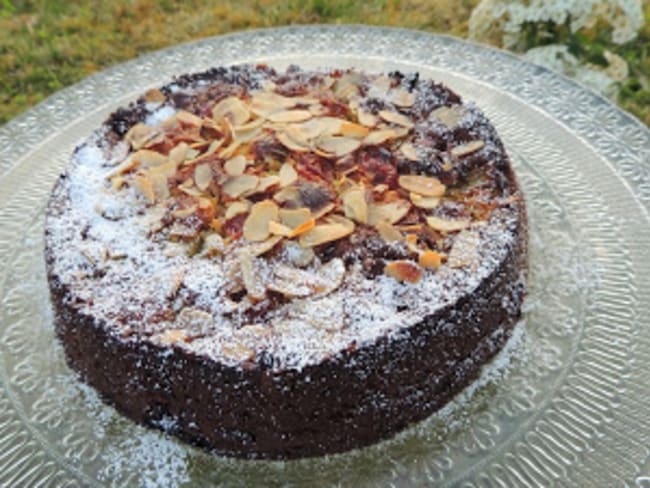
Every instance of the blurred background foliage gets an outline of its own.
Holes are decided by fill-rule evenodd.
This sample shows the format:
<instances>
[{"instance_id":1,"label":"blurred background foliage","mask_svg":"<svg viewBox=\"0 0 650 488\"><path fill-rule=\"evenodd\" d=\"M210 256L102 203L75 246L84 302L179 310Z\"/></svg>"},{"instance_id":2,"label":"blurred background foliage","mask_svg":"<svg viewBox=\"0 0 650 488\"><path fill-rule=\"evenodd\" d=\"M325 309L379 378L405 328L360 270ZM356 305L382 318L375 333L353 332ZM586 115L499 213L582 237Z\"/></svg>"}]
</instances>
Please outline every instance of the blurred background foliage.
<instances>
[{"instance_id":1,"label":"blurred background foliage","mask_svg":"<svg viewBox=\"0 0 650 488\"><path fill-rule=\"evenodd\" d=\"M632 39L617 43L612 40L613 27L605 18L578 29L572 24L570 6L586 0L564 1L568 14L563 21L545 19L543 15L524 16L514 30L507 22L515 17L509 6L520 4L530 7L536 0L287 0L283 1L265 0L0 0L0 125L55 91L73 83L98 70L147 52L182 42L232 31L291 24L330 23L359 23L405 27L471 38L522 53L543 53L528 59L549 65L590 84L579 70L585 67L606 81L594 86L650 126L650 0L622 0L630 4L638 3L642 19L632 19L640 25ZM475 24L491 28L469 30L472 15ZM492 15L494 25L477 15ZM550 46L555 50L535 50Z\"/></svg>"}]
</instances>

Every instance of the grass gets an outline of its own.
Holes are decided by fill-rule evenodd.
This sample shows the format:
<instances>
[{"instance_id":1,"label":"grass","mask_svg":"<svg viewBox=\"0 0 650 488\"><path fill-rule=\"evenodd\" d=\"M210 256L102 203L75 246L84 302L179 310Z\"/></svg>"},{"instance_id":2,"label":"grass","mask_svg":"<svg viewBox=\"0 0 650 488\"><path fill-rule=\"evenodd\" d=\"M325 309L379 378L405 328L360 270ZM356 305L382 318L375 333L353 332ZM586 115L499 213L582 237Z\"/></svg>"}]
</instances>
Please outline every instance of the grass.
<instances>
[{"instance_id":1,"label":"grass","mask_svg":"<svg viewBox=\"0 0 650 488\"><path fill-rule=\"evenodd\" d=\"M399 26L466 37L468 16L479 0L370 0L363 2L348 0L201 0L114 0L110 2L94 0L0 0L0 125L37 103L53 92L82 79L93 72L143 53L186 41L233 31L290 24L329 23L358 23ZM650 7L646 1L646 25L639 39L616 51L627 59L631 67L631 75L622 88L618 103L650 125L650 94L648 90L650 30ZM586 49L599 41L597 37L585 39L582 45Z\"/></svg>"}]
</instances>

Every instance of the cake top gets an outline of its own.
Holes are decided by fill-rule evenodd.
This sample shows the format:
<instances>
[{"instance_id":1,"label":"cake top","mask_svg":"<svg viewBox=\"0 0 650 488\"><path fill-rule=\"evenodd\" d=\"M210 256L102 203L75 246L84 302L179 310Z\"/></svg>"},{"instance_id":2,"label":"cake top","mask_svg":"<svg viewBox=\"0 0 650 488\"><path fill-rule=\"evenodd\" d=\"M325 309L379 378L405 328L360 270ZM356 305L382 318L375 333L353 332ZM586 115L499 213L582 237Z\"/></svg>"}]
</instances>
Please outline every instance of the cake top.
<instances>
[{"instance_id":1,"label":"cake top","mask_svg":"<svg viewBox=\"0 0 650 488\"><path fill-rule=\"evenodd\" d=\"M115 112L100 131L77 151L73 166L53 197L48 222L48 243L53 252L55 271L95 316L113 323L117 334L173 344L242 364L269 356L281 367L306 364L408 325L475 286L500 261L513 237L519 199L503 149L491 125L474 105L462 105L459 97L443 86L401 73L371 75L352 70L306 72L293 67L280 74L265 66L243 66L186 76L161 89L149 91L136 105ZM71 239L80 245L73 250L65 246Z\"/></svg>"}]
</instances>

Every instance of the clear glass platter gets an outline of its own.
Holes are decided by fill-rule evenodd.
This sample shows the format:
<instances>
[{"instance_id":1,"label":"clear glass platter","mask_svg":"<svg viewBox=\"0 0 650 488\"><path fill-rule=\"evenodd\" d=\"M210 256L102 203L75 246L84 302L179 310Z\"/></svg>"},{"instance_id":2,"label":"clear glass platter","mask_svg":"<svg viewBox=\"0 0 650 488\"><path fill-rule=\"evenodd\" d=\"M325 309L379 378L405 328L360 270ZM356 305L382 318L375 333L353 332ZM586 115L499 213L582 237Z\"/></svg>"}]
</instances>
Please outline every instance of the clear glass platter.
<instances>
[{"instance_id":1,"label":"clear glass platter","mask_svg":"<svg viewBox=\"0 0 650 488\"><path fill-rule=\"evenodd\" d=\"M0 486L431 486L650 486L650 133L643 125L602 98L571 81L508 54L455 39L405 30L351 26L320 26L263 30L212 38L153 53L102 72L63 90L0 129ZM355 67L370 71L415 71L446 84L483 108L496 126L514 162L527 199L531 232L531 277L525 312L514 342L485 371L481 380L442 411L391 440L369 448L336 456L288 462L252 462L220 458L129 422L101 403L92 390L80 384L64 363L63 352L54 337L43 255L43 216L49 192L75 147L114 109L179 74L238 62L264 62L280 68L292 63L307 67Z\"/></svg>"}]
</instances>

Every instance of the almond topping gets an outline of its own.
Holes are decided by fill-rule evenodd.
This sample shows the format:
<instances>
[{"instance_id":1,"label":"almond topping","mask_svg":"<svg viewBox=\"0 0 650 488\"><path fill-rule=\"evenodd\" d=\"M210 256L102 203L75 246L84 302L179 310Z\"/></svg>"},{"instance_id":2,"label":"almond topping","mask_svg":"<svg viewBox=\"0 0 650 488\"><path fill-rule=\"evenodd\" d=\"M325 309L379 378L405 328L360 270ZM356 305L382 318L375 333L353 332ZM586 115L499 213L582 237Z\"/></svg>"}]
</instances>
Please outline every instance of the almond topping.
<instances>
[{"instance_id":1,"label":"almond topping","mask_svg":"<svg viewBox=\"0 0 650 488\"><path fill-rule=\"evenodd\" d=\"M227 117L232 125L241 125L248 121L250 117L250 112L246 105L236 96L231 96L222 100L215 105L212 110L213 117L217 122Z\"/></svg>"},{"instance_id":2,"label":"almond topping","mask_svg":"<svg viewBox=\"0 0 650 488\"><path fill-rule=\"evenodd\" d=\"M246 346L242 343L237 341L233 341L223 345L221 351L223 355L229 359L240 362L248 361L254 358L255 352L254 350Z\"/></svg>"},{"instance_id":3,"label":"almond topping","mask_svg":"<svg viewBox=\"0 0 650 488\"><path fill-rule=\"evenodd\" d=\"M212 172L209 163L205 163L200 165L196 166L194 173L194 178L196 186L199 190L204 191L208 188L212 180Z\"/></svg>"},{"instance_id":4,"label":"almond topping","mask_svg":"<svg viewBox=\"0 0 650 488\"><path fill-rule=\"evenodd\" d=\"M299 240L301 247L311 247L315 246L340 239L352 233L355 227L349 228L351 227L338 223L332 223L330 224L321 224L317 225L307 232L301 235Z\"/></svg>"},{"instance_id":5,"label":"almond topping","mask_svg":"<svg viewBox=\"0 0 650 488\"><path fill-rule=\"evenodd\" d=\"M392 139L396 139L402 137L408 133L408 129L404 128L402 129L383 129L372 132L367 135L363 140L363 144L368 145L378 145Z\"/></svg>"},{"instance_id":6,"label":"almond topping","mask_svg":"<svg viewBox=\"0 0 650 488\"><path fill-rule=\"evenodd\" d=\"M368 208L368 224L374 226L379 222L383 221L394 224L406 216L411 207L410 203L405 200L398 200L384 204L371 203Z\"/></svg>"},{"instance_id":7,"label":"almond topping","mask_svg":"<svg viewBox=\"0 0 650 488\"><path fill-rule=\"evenodd\" d=\"M403 260L393 261L386 264L384 268L384 273L389 276L403 282L416 283L420 281L422 276L422 271L419 266L409 261Z\"/></svg>"},{"instance_id":8,"label":"almond topping","mask_svg":"<svg viewBox=\"0 0 650 488\"><path fill-rule=\"evenodd\" d=\"M450 152L452 156L461 157L472 153L482 149L485 145L484 141L480 140L475 140L452 148Z\"/></svg>"},{"instance_id":9,"label":"almond topping","mask_svg":"<svg viewBox=\"0 0 650 488\"><path fill-rule=\"evenodd\" d=\"M248 212L250 207L250 203L246 199L241 201L236 201L232 203L227 207L226 212L224 216L225 220L229 220L237 215Z\"/></svg>"},{"instance_id":10,"label":"almond topping","mask_svg":"<svg viewBox=\"0 0 650 488\"><path fill-rule=\"evenodd\" d=\"M296 182L298 178L298 175L293 166L289 163L284 163L281 167L279 171L279 180L280 186L284 188Z\"/></svg>"},{"instance_id":11,"label":"almond topping","mask_svg":"<svg viewBox=\"0 0 650 488\"><path fill-rule=\"evenodd\" d=\"M280 123L301 122L310 119L313 115L307 110L288 110L286 111L276 112L269 115L268 119L273 122Z\"/></svg>"},{"instance_id":12,"label":"almond topping","mask_svg":"<svg viewBox=\"0 0 650 488\"><path fill-rule=\"evenodd\" d=\"M201 127L204 121L199 117L187 111L180 111L175 114L176 120L182 124L194 127Z\"/></svg>"},{"instance_id":13,"label":"almond topping","mask_svg":"<svg viewBox=\"0 0 650 488\"><path fill-rule=\"evenodd\" d=\"M167 345L173 344L179 342L184 342L187 337L187 332L182 329L168 329L158 335L157 337L160 343Z\"/></svg>"},{"instance_id":14,"label":"almond topping","mask_svg":"<svg viewBox=\"0 0 650 488\"><path fill-rule=\"evenodd\" d=\"M360 147L361 142L356 139L342 136L324 136L319 139L317 143L318 147L324 151L333 155L336 157L341 157L354 151Z\"/></svg>"},{"instance_id":15,"label":"almond topping","mask_svg":"<svg viewBox=\"0 0 650 488\"><path fill-rule=\"evenodd\" d=\"M144 168L156 166L164 164L168 158L165 156L157 152L145 149L141 149L130 156L136 165Z\"/></svg>"},{"instance_id":16,"label":"almond topping","mask_svg":"<svg viewBox=\"0 0 650 488\"><path fill-rule=\"evenodd\" d=\"M129 129L125 136L125 139L135 151L146 146L164 141L164 135L159 128L148 126L142 123L138 123Z\"/></svg>"},{"instance_id":17,"label":"almond topping","mask_svg":"<svg viewBox=\"0 0 650 488\"><path fill-rule=\"evenodd\" d=\"M246 158L242 155L238 155L228 160L224 163L224 171L230 176L239 176L243 174L246 168L247 164Z\"/></svg>"},{"instance_id":18,"label":"almond topping","mask_svg":"<svg viewBox=\"0 0 650 488\"><path fill-rule=\"evenodd\" d=\"M416 98L414 94L402 89L393 89L389 94L389 98L392 103L397 106L404 107L411 107L415 102Z\"/></svg>"},{"instance_id":19,"label":"almond topping","mask_svg":"<svg viewBox=\"0 0 650 488\"><path fill-rule=\"evenodd\" d=\"M410 195L410 199L413 204L414 205L419 208L430 209L437 207L440 201L440 197L426 197L419 194L411 192Z\"/></svg>"},{"instance_id":20,"label":"almond topping","mask_svg":"<svg viewBox=\"0 0 650 488\"><path fill-rule=\"evenodd\" d=\"M247 248L251 255L256 257L264 254L272 249L282 240L282 236L273 236L268 239L262 242L256 243L249 246Z\"/></svg>"},{"instance_id":21,"label":"almond topping","mask_svg":"<svg viewBox=\"0 0 650 488\"><path fill-rule=\"evenodd\" d=\"M133 184L136 189L145 197L147 201L151 204L155 203L155 196L153 187L152 183L150 179L142 175L135 175L133 179Z\"/></svg>"},{"instance_id":22,"label":"almond topping","mask_svg":"<svg viewBox=\"0 0 650 488\"><path fill-rule=\"evenodd\" d=\"M222 189L225 194L233 198L237 198L246 193L255 190L259 182L259 177L253 175L244 174L233 178L225 182Z\"/></svg>"},{"instance_id":23,"label":"almond topping","mask_svg":"<svg viewBox=\"0 0 650 488\"><path fill-rule=\"evenodd\" d=\"M362 125L346 121L343 121L340 125L339 132L340 130L341 135L348 137L359 138L363 139L370 132L369 128Z\"/></svg>"},{"instance_id":24,"label":"almond topping","mask_svg":"<svg viewBox=\"0 0 650 488\"><path fill-rule=\"evenodd\" d=\"M378 120L377 117L365 111L359 110L357 114L358 120L361 125L371 128L377 125Z\"/></svg>"},{"instance_id":25,"label":"almond topping","mask_svg":"<svg viewBox=\"0 0 650 488\"><path fill-rule=\"evenodd\" d=\"M417 175L401 175L398 179L398 185L408 191L420 194L421 195L433 197L439 197L445 194L446 188L437 178Z\"/></svg>"},{"instance_id":26,"label":"almond topping","mask_svg":"<svg viewBox=\"0 0 650 488\"><path fill-rule=\"evenodd\" d=\"M169 155L169 160L174 162L175 164L179 164L184 161L188 152L189 147L186 142L182 142L170 150Z\"/></svg>"},{"instance_id":27,"label":"almond topping","mask_svg":"<svg viewBox=\"0 0 650 488\"><path fill-rule=\"evenodd\" d=\"M430 216L426 218L428 226L437 231L444 232L453 232L462 230L468 228L472 222L469 220L452 220L442 219L434 216Z\"/></svg>"},{"instance_id":28,"label":"almond topping","mask_svg":"<svg viewBox=\"0 0 650 488\"><path fill-rule=\"evenodd\" d=\"M399 241L403 239L402 235L396 227L386 221L379 221L375 226L380 236L384 241L388 242L392 242Z\"/></svg>"},{"instance_id":29,"label":"almond topping","mask_svg":"<svg viewBox=\"0 0 650 488\"><path fill-rule=\"evenodd\" d=\"M288 132L280 132L276 134L278 141L282 144L288 149L299 152L305 152L309 151L309 147L300 143L293 138L288 135Z\"/></svg>"},{"instance_id":30,"label":"almond topping","mask_svg":"<svg viewBox=\"0 0 650 488\"><path fill-rule=\"evenodd\" d=\"M269 223L269 232L273 235L288 237L292 235L292 229L284 225L279 223L272 220Z\"/></svg>"},{"instance_id":31,"label":"almond topping","mask_svg":"<svg viewBox=\"0 0 650 488\"><path fill-rule=\"evenodd\" d=\"M363 223L368 223L368 206L365 197L365 191L361 188L354 188L347 191L342 195L343 209L345 216L358 222Z\"/></svg>"},{"instance_id":32,"label":"almond topping","mask_svg":"<svg viewBox=\"0 0 650 488\"><path fill-rule=\"evenodd\" d=\"M294 229L300 226L309 221L312 217L311 212L309 208L303 207L304 208L292 209L279 209L279 215L280 221L285 225L292 229Z\"/></svg>"},{"instance_id":33,"label":"almond topping","mask_svg":"<svg viewBox=\"0 0 650 488\"><path fill-rule=\"evenodd\" d=\"M450 106L452 107L443 106L438 108L430 114L436 118L445 125L450 128L456 125L463 117L465 113L465 109L460 105Z\"/></svg>"},{"instance_id":34,"label":"almond topping","mask_svg":"<svg viewBox=\"0 0 650 488\"><path fill-rule=\"evenodd\" d=\"M416 149L414 145L408 142L401 145L400 150L402 153L408 160L413 161L419 161L419 157L417 153Z\"/></svg>"},{"instance_id":35,"label":"almond topping","mask_svg":"<svg viewBox=\"0 0 650 488\"><path fill-rule=\"evenodd\" d=\"M278 206L271 200L266 200L253 205L249 215L245 221L243 227L243 235L247 240L255 242L263 241L269 237L270 233L269 226L269 221L278 221Z\"/></svg>"},{"instance_id":36,"label":"almond topping","mask_svg":"<svg viewBox=\"0 0 650 488\"><path fill-rule=\"evenodd\" d=\"M258 187L255 189L255 193L263 192L276 185L280 184L280 179L278 175L271 175L260 178Z\"/></svg>"},{"instance_id":37,"label":"almond topping","mask_svg":"<svg viewBox=\"0 0 650 488\"><path fill-rule=\"evenodd\" d=\"M408 128L412 128L414 125L410 118L402 114L396 112L385 110L381 110L383 111L379 111L379 116L384 120L388 122Z\"/></svg>"},{"instance_id":38,"label":"almond topping","mask_svg":"<svg viewBox=\"0 0 650 488\"><path fill-rule=\"evenodd\" d=\"M418 264L422 267L432 269L437 269L440 267L442 260L442 255L436 251L428 250L423 252L419 255Z\"/></svg>"}]
</instances>

